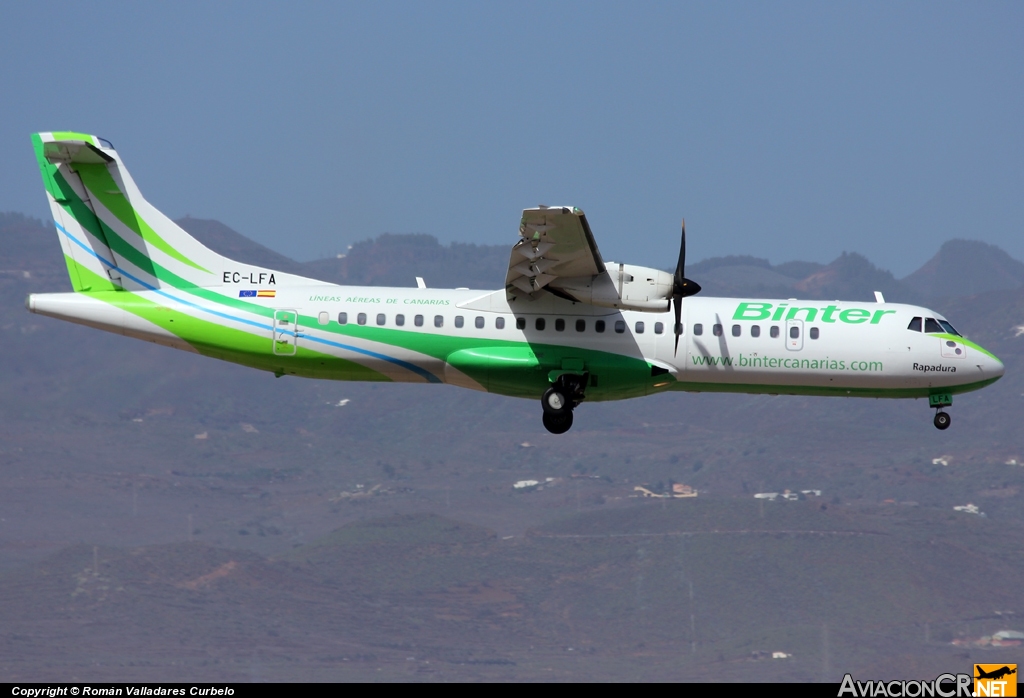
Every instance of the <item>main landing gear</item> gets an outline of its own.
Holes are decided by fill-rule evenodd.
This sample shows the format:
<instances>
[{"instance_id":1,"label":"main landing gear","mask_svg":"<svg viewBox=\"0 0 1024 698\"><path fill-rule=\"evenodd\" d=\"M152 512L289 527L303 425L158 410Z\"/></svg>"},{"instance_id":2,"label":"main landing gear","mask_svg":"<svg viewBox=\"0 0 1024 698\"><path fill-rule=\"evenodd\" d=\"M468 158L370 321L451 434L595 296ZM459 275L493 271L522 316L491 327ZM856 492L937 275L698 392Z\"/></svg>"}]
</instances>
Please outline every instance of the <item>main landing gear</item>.
<instances>
[{"instance_id":1,"label":"main landing gear","mask_svg":"<svg viewBox=\"0 0 1024 698\"><path fill-rule=\"evenodd\" d=\"M568 431L571 427L573 423L573 412L569 410L563 414L558 415L547 412L543 412L542 421L544 426L551 434L562 434Z\"/></svg>"},{"instance_id":2,"label":"main landing gear","mask_svg":"<svg viewBox=\"0 0 1024 698\"><path fill-rule=\"evenodd\" d=\"M584 391L589 375L562 374L544 393L541 399L543 411L543 424L548 431L554 434L563 434L570 429L573 423L573 409L585 398Z\"/></svg>"}]
</instances>

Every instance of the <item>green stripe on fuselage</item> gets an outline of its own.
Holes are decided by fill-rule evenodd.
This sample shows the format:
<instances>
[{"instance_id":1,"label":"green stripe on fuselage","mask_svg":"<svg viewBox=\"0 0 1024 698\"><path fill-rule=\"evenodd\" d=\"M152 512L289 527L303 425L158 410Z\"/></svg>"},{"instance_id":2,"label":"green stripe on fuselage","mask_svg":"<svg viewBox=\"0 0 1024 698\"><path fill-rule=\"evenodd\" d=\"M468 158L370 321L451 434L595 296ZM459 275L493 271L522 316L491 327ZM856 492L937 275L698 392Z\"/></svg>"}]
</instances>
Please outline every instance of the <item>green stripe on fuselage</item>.
<instances>
[{"instance_id":1,"label":"green stripe on fuselage","mask_svg":"<svg viewBox=\"0 0 1024 698\"><path fill-rule=\"evenodd\" d=\"M739 383L728 384L691 381L680 381L673 384L670 389L676 391L784 395L815 396L839 396L873 398L926 398L939 390L945 393L960 394L975 391L990 385L1000 378L996 377L973 383L936 388L927 386L912 388L869 388L818 386L805 386Z\"/></svg>"},{"instance_id":2,"label":"green stripe on fuselage","mask_svg":"<svg viewBox=\"0 0 1024 698\"><path fill-rule=\"evenodd\" d=\"M204 355L271 372L291 374L307 377L357 381L391 381L388 376L360 364L309 349L300 344L295 355L283 356L273 354L273 343L270 330L264 336L225 326L213 321L198 318L126 291L111 292L84 292L88 296L117 307L144 319L180 338ZM103 280L90 270L80 266L78 272L92 284Z\"/></svg>"},{"instance_id":3,"label":"green stripe on fuselage","mask_svg":"<svg viewBox=\"0 0 1024 698\"><path fill-rule=\"evenodd\" d=\"M644 359L611 352L560 345L532 343L510 340L485 339L474 337L363 326L353 324L318 326L315 317L300 316L300 324L334 334L361 339L401 348L431 357L439 362L446 362L456 352L476 350L488 351L501 350L530 351L537 359L536 367L520 362L497 362L489 366L453 357L455 367L492 392L509 396L537 398L550 386L547 373L561 369L565 360L580 359L592 378L597 377L596 385L587 387L587 401L615 400L641 396L667 389L673 378L665 374L652 378L650 364Z\"/></svg>"}]
</instances>

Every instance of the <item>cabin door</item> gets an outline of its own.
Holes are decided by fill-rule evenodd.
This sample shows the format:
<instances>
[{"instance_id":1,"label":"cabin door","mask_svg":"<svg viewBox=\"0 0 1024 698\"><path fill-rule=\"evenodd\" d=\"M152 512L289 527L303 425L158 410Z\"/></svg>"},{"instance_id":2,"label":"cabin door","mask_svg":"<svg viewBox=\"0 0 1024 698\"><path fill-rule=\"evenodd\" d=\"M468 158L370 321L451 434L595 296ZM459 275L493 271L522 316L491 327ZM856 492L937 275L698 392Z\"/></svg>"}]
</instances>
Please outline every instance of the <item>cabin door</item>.
<instances>
[{"instance_id":1,"label":"cabin door","mask_svg":"<svg viewBox=\"0 0 1024 698\"><path fill-rule=\"evenodd\" d=\"M791 319L786 321L786 346L788 350L794 351L798 351L803 348L804 338L804 324L803 320Z\"/></svg>"},{"instance_id":2,"label":"cabin door","mask_svg":"<svg viewBox=\"0 0 1024 698\"><path fill-rule=\"evenodd\" d=\"M278 355L294 355L297 351L297 339L299 335L298 326L298 313L293 310L275 310L273 320L273 354Z\"/></svg>"}]
</instances>

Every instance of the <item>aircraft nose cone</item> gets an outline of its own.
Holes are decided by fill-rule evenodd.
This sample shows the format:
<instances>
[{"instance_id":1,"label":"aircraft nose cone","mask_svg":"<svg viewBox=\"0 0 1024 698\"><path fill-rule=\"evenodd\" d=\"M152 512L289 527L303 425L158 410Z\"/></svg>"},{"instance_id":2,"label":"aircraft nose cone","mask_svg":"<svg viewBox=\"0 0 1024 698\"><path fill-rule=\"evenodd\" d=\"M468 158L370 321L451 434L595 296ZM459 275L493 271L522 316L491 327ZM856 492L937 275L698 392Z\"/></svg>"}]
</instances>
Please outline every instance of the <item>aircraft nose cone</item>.
<instances>
[{"instance_id":1,"label":"aircraft nose cone","mask_svg":"<svg viewBox=\"0 0 1024 698\"><path fill-rule=\"evenodd\" d=\"M1005 372L1005 368L1003 363L997 358L993 356L991 359L991 368L989 369L994 377L999 377L1003 376Z\"/></svg>"},{"instance_id":2,"label":"aircraft nose cone","mask_svg":"<svg viewBox=\"0 0 1024 698\"><path fill-rule=\"evenodd\" d=\"M1003 376L1005 372L1005 367L1001 360L987 350L982 349L983 357L977 357L985 359L977 366L986 378L991 379L997 379Z\"/></svg>"}]
</instances>

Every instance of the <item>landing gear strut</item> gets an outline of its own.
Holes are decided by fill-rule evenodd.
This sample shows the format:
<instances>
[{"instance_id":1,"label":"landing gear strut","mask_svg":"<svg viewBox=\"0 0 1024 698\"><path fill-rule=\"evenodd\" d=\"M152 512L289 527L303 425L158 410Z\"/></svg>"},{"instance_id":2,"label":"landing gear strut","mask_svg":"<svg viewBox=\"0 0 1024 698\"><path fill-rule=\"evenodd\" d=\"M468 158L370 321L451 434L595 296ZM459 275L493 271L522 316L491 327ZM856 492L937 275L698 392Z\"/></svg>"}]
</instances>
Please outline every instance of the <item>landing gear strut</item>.
<instances>
[{"instance_id":1,"label":"landing gear strut","mask_svg":"<svg viewBox=\"0 0 1024 698\"><path fill-rule=\"evenodd\" d=\"M944 430L950 426L951 418L949 414L939 409L936 413L934 419L934 424L937 429Z\"/></svg>"},{"instance_id":2,"label":"landing gear strut","mask_svg":"<svg viewBox=\"0 0 1024 698\"><path fill-rule=\"evenodd\" d=\"M573 410L585 397L584 392L588 379L588 374L577 375L573 374L563 374L545 391L541 399L543 411L543 424L548 431L554 434L561 434L566 432L571 428L573 421Z\"/></svg>"}]
</instances>

